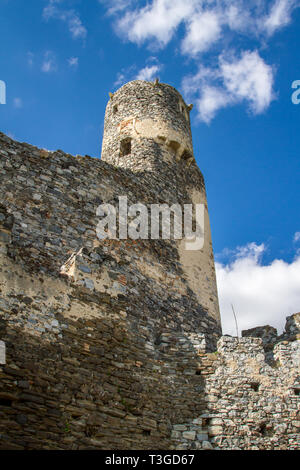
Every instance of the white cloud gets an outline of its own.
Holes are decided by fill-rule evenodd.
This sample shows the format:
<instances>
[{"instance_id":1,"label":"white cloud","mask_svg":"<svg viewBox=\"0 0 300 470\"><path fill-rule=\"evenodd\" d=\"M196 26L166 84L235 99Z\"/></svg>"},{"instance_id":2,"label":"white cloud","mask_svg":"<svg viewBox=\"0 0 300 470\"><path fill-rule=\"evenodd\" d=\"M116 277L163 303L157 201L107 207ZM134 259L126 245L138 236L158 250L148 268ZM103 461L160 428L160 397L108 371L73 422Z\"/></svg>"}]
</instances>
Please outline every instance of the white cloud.
<instances>
[{"instance_id":1,"label":"white cloud","mask_svg":"<svg viewBox=\"0 0 300 470\"><path fill-rule=\"evenodd\" d=\"M206 85L202 87L201 93L201 97L197 101L197 106L199 117L203 122L209 123L215 116L218 110L225 107L230 103L231 103L231 99L227 92L219 88L214 87Z\"/></svg>"},{"instance_id":2,"label":"white cloud","mask_svg":"<svg viewBox=\"0 0 300 470\"><path fill-rule=\"evenodd\" d=\"M104 4L108 10L108 13L110 16L123 11L127 8L132 5L132 0L98 0L100 4Z\"/></svg>"},{"instance_id":3,"label":"white cloud","mask_svg":"<svg viewBox=\"0 0 300 470\"><path fill-rule=\"evenodd\" d=\"M122 71L118 72L117 77L113 85L114 85L114 88L117 88L123 85L129 81L133 80L136 76L136 69L137 69L136 65L133 64L123 69L120 70Z\"/></svg>"},{"instance_id":4,"label":"white cloud","mask_svg":"<svg viewBox=\"0 0 300 470\"><path fill-rule=\"evenodd\" d=\"M140 9L134 10L130 10L117 22L116 29L124 35L131 41L139 44L148 39L155 39L160 46L165 46L173 36L176 29L183 20L189 18L194 12L194 8L197 0L153 0L153 2Z\"/></svg>"},{"instance_id":5,"label":"white cloud","mask_svg":"<svg viewBox=\"0 0 300 470\"><path fill-rule=\"evenodd\" d=\"M70 67L77 68L78 66L79 61L78 57L72 57L68 59L68 63Z\"/></svg>"},{"instance_id":6,"label":"white cloud","mask_svg":"<svg viewBox=\"0 0 300 470\"><path fill-rule=\"evenodd\" d=\"M221 19L217 13L212 11L208 11L195 16L188 23L187 29L187 33L182 43L182 53L190 55L195 55L199 53L199 52L203 52L209 49L211 45L219 39L221 35Z\"/></svg>"},{"instance_id":7,"label":"white cloud","mask_svg":"<svg viewBox=\"0 0 300 470\"><path fill-rule=\"evenodd\" d=\"M227 264L216 262L216 268L220 305L223 328L223 333L227 334L236 335L234 319L231 307L233 303L237 317L240 331L251 328L268 324L277 328L280 333L284 326L286 316L300 311L300 254L290 263L276 259L266 266L262 262L262 256L266 248L263 244L259 245L252 243L238 249L232 254L231 259Z\"/></svg>"},{"instance_id":8,"label":"white cloud","mask_svg":"<svg viewBox=\"0 0 300 470\"><path fill-rule=\"evenodd\" d=\"M238 101L245 100L249 102L252 111L256 114L263 112L269 105L274 98L273 91L273 71L271 66L267 65L259 55L257 51L251 52L246 50L240 60L227 61L221 57L220 63L220 67L225 87L232 97Z\"/></svg>"},{"instance_id":9,"label":"white cloud","mask_svg":"<svg viewBox=\"0 0 300 470\"><path fill-rule=\"evenodd\" d=\"M44 54L44 58L41 69L44 73L49 73L55 71L57 67L55 57L52 51L48 51Z\"/></svg>"},{"instance_id":10,"label":"white cloud","mask_svg":"<svg viewBox=\"0 0 300 470\"><path fill-rule=\"evenodd\" d=\"M183 23L186 31L182 44L183 53L192 54L207 51L211 45L223 37L229 38L228 29L249 36L273 35L276 31L290 23L293 10L299 6L299 0L274 0L271 5L269 0L152 0L144 6L136 6L137 2L130 0L98 0L105 5L110 15L116 15L115 29L131 41L139 44L147 40L155 40L162 48L170 41L179 25Z\"/></svg>"},{"instance_id":11,"label":"white cloud","mask_svg":"<svg viewBox=\"0 0 300 470\"><path fill-rule=\"evenodd\" d=\"M138 71L136 64L132 64L127 67L122 69L117 75L117 77L114 83L114 87L117 88L132 80L142 80L151 81L155 79L158 72L162 69L162 65L159 63L157 58L151 55L146 61L145 66Z\"/></svg>"},{"instance_id":12,"label":"white cloud","mask_svg":"<svg viewBox=\"0 0 300 470\"><path fill-rule=\"evenodd\" d=\"M87 34L87 30L83 24L78 14L75 10L71 9L67 10L65 9L61 9L59 5L65 0L49 0L49 2L43 11L43 18L47 21L51 19L57 19L62 21L66 23L71 34L74 39L84 39Z\"/></svg>"},{"instance_id":13,"label":"white cloud","mask_svg":"<svg viewBox=\"0 0 300 470\"><path fill-rule=\"evenodd\" d=\"M299 240L300 242L300 232L296 232L294 236L294 241L296 244Z\"/></svg>"},{"instance_id":14,"label":"white cloud","mask_svg":"<svg viewBox=\"0 0 300 470\"><path fill-rule=\"evenodd\" d=\"M23 106L23 102L21 98L17 97L16 96L13 100L13 106L18 109L21 109Z\"/></svg>"},{"instance_id":15,"label":"white cloud","mask_svg":"<svg viewBox=\"0 0 300 470\"><path fill-rule=\"evenodd\" d=\"M226 106L232 106L243 102L247 102L251 113L258 114L264 112L275 97L273 90L274 74L272 67L265 63L259 55L257 51L244 51L240 58L232 57L226 60L224 56L219 56L219 64L217 68L208 68L200 67L197 73L193 76L186 77L183 81L183 89L186 96L190 99L196 99L196 102L199 118L208 124L214 118L218 110Z\"/></svg>"},{"instance_id":16,"label":"white cloud","mask_svg":"<svg viewBox=\"0 0 300 470\"><path fill-rule=\"evenodd\" d=\"M137 80L142 80L151 81L155 78L156 78L158 72L160 71L161 67L160 65L153 65L151 66L147 66L140 70L136 77Z\"/></svg>"},{"instance_id":17,"label":"white cloud","mask_svg":"<svg viewBox=\"0 0 300 470\"><path fill-rule=\"evenodd\" d=\"M248 51L241 48L244 40L255 39L258 50L260 44L265 46L272 35L291 21L292 13L300 4L300 0L228 0L148 0L145 6L134 0L99 0L113 17L115 31L133 43L141 44L147 41L164 49L178 31L181 54L198 61L198 71L194 77L184 77L183 84L185 97L196 101L199 118L206 122L210 122L221 108L238 104L245 103L254 115L264 112L275 97L274 88L274 68L263 60L257 51ZM228 58L234 49L236 51L232 58ZM203 77L203 70L209 71ZM205 53L205 61L201 59ZM206 69L201 65L205 63Z\"/></svg>"},{"instance_id":18,"label":"white cloud","mask_svg":"<svg viewBox=\"0 0 300 470\"><path fill-rule=\"evenodd\" d=\"M299 1L295 0L276 0L272 6L269 15L264 18L262 23L262 27L266 30L266 32L270 35L274 34L277 30L284 27L291 22L291 14L295 8L299 7Z\"/></svg>"}]
</instances>

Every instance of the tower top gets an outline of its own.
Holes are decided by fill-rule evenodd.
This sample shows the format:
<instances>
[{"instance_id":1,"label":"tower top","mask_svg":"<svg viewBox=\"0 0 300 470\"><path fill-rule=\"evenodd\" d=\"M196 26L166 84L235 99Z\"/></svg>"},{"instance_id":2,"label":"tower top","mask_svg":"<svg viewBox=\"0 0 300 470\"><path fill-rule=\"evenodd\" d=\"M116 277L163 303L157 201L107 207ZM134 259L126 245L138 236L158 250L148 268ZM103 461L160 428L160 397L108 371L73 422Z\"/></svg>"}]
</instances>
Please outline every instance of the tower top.
<instances>
[{"instance_id":1,"label":"tower top","mask_svg":"<svg viewBox=\"0 0 300 470\"><path fill-rule=\"evenodd\" d=\"M193 108L187 105L179 92L172 86L158 82L150 82L139 80L135 80L124 85L112 95L110 92L110 98L106 109L102 155L102 159L115 165L132 169L133 171L154 170L157 166L158 161L170 164L180 161L190 164L194 160L189 111Z\"/></svg>"}]
</instances>

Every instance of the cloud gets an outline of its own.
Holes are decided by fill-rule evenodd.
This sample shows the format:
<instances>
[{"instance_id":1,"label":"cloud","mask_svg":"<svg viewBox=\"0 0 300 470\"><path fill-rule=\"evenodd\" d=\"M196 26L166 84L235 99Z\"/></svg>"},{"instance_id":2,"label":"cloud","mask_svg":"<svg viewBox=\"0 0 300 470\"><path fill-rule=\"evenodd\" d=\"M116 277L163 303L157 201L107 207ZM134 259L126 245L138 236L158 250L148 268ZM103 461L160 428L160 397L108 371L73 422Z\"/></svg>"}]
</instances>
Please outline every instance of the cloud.
<instances>
[{"instance_id":1,"label":"cloud","mask_svg":"<svg viewBox=\"0 0 300 470\"><path fill-rule=\"evenodd\" d=\"M264 244L251 243L232 252L227 263L216 262L216 270L223 330L224 334L236 335L234 319L231 307L233 303L236 312L240 331L251 328L268 324L277 328L280 333L284 326L286 316L298 312L300 308L300 254L290 263L275 258L269 265L263 265L262 258L266 248Z\"/></svg>"},{"instance_id":2,"label":"cloud","mask_svg":"<svg viewBox=\"0 0 300 470\"><path fill-rule=\"evenodd\" d=\"M190 100L195 99L199 118L208 124L214 118L218 110L226 106L231 106L246 102L250 111L254 114L259 114L265 111L276 96L273 90L274 76L274 69L263 61L257 51L244 51L239 59L233 55L226 59L224 55L219 56L218 61L218 66L215 68L208 68L200 67L196 75L186 77L183 81L183 89L185 94Z\"/></svg>"},{"instance_id":3,"label":"cloud","mask_svg":"<svg viewBox=\"0 0 300 470\"><path fill-rule=\"evenodd\" d=\"M299 240L300 242L300 232L296 232L294 236L294 241L296 244Z\"/></svg>"},{"instance_id":4,"label":"cloud","mask_svg":"<svg viewBox=\"0 0 300 470\"><path fill-rule=\"evenodd\" d=\"M140 70L136 77L137 80L142 80L151 81L155 78L156 78L158 72L160 71L161 67L160 65L153 65L151 66L147 66Z\"/></svg>"},{"instance_id":5,"label":"cloud","mask_svg":"<svg viewBox=\"0 0 300 470\"><path fill-rule=\"evenodd\" d=\"M257 51L261 45L265 46L275 33L290 23L293 11L300 6L300 0L218 0L150 0L143 6L135 0L99 0L107 9L108 13L112 15L115 31L124 38L139 45L147 42L161 49L165 48L176 35L180 45L179 49L182 55L197 64L197 72L192 76L184 77L182 85L186 100L195 99L199 118L208 123L212 120L220 109L244 102L254 115L264 112L276 96L273 89L275 68L265 62ZM251 51L243 49L243 44L248 40L255 41L255 49Z\"/></svg>"},{"instance_id":6,"label":"cloud","mask_svg":"<svg viewBox=\"0 0 300 470\"><path fill-rule=\"evenodd\" d=\"M231 95L238 101L245 100L249 102L251 110L256 114L263 112L269 105L274 97L272 89L273 87L273 71L271 66L267 65L259 55L257 51L251 52L246 50L240 60L226 61L222 56L220 60L220 67L225 87Z\"/></svg>"},{"instance_id":7,"label":"cloud","mask_svg":"<svg viewBox=\"0 0 300 470\"><path fill-rule=\"evenodd\" d=\"M282 28L289 24L291 20L291 15L294 9L300 7L299 1L295 0L276 0L274 4L271 7L269 15L265 17L262 23L262 27L266 30L267 34L270 35L274 34L277 30Z\"/></svg>"},{"instance_id":8,"label":"cloud","mask_svg":"<svg viewBox=\"0 0 300 470\"><path fill-rule=\"evenodd\" d=\"M117 88L123 85L129 81L133 80L136 76L136 69L137 69L136 65L133 64L126 68L123 68L117 75L117 77L113 85L114 85L114 88Z\"/></svg>"},{"instance_id":9,"label":"cloud","mask_svg":"<svg viewBox=\"0 0 300 470\"><path fill-rule=\"evenodd\" d=\"M44 73L49 73L55 71L57 68L55 56L52 51L48 51L44 54L44 58L41 69Z\"/></svg>"},{"instance_id":10,"label":"cloud","mask_svg":"<svg viewBox=\"0 0 300 470\"><path fill-rule=\"evenodd\" d=\"M185 36L182 42L182 49L184 53L194 55L200 52L207 51L212 44L223 37L228 37L228 30L239 32L247 36L258 36L265 35L270 36L290 22L293 10L299 6L299 0L275 0L270 7L270 0L153 0L145 6L136 7L136 2L129 0L98 0L106 7L109 14L116 16L115 29L132 42L140 44L148 40L155 40L160 47L164 47L173 37L179 26L183 23L185 30Z\"/></svg>"},{"instance_id":11,"label":"cloud","mask_svg":"<svg viewBox=\"0 0 300 470\"><path fill-rule=\"evenodd\" d=\"M13 104L14 108L19 109L21 109L23 106L23 102L21 98L17 97L16 96L13 100Z\"/></svg>"},{"instance_id":12,"label":"cloud","mask_svg":"<svg viewBox=\"0 0 300 470\"><path fill-rule=\"evenodd\" d=\"M72 57L68 59L68 63L70 67L77 68L79 63L79 61L78 57Z\"/></svg>"},{"instance_id":13,"label":"cloud","mask_svg":"<svg viewBox=\"0 0 300 470\"><path fill-rule=\"evenodd\" d=\"M100 4L104 4L104 5L107 9L109 15L113 15L117 13L119 13L123 11L127 8L132 5L132 0L98 0Z\"/></svg>"},{"instance_id":14,"label":"cloud","mask_svg":"<svg viewBox=\"0 0 300 470\"><path fill-rule=\"evenodd\" d=\"M182 53L190 55L196 55L200 52L207 51L213 43L219 39L221 35L221 20L219 16L216 12L211 11L207 11L196 16L192 18L187 27L187 33L182 43Z\"/></svg>"},{"instance_id":15,"label":"cloud","mask_svg":"<svg viewBox=\"0 0 300 470\"><path fill-rule=\"evenodd\" d=\"M48 4L43 10L43 16L46 21L48 21L51 19L57 19L67 24L69 31L74 39L84 39L87 34L87 30L83 24L78 14L75 10L71 9L68 10L60 8L60 4L65 0L49 0Z\"/></svg>"},{"instance_id":16,"label":"cloud","mask_svg":"<svg viewBox=\"0 0 300 470\"><path fill-rule=\"evenodd\" d=\"M226 91L216 87L205 85L201 91L201 96L197 102L198 115L201 120L208 123L214 118L218 110L225 107L232 102L230 95Z\"/></svg>"},{"instance_id":17,"label":"cloud","mask_svg":"<svg viewBox=\"0 0 300 470\"><path fill-rule=\"evenodd\" d=\"M153 0L153 2L140 9L132 10L127 11L124 16L117 21L116 29L131 41L139 44L149 39L155 40L161 48L165 46L171 39L180 23L184 20L192 16L194 12L194 7L197 2L194 0Z\"/></svg>"},{"instance_id":18,"label":"cloud","mask_svg":"<svg viewBox=\"0 0 300 470\"><path fill-rule=\"evenodd\" d=\"M145 66L138 71L136 63L122 69L117 75L117 77L114 83L114 87L117 88L132 80L142 80L151 81L155 79L158 73L162 69L163 65L159 64L158 59L154 56L150 56L146 61Z\"/></svg>"}]
</instances>

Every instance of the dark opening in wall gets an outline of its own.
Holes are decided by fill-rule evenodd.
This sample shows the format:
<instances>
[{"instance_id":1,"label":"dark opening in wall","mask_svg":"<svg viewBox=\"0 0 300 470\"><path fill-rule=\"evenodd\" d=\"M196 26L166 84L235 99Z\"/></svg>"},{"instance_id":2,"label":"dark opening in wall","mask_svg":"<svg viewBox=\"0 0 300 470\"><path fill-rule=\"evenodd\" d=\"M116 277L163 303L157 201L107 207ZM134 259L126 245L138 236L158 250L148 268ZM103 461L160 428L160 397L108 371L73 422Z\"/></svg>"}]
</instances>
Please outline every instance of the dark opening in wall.
<instances>
[{"instance_id":1,"label":"dark opening in wall","mask_svg":"<svg viewBox=\"0 0 300 470\"><path fill-rule=\"evenodd\" d=\"M131 154L131 138L126 138L122 140L120 146L120 157L122 157Z\"/></svg>"},{"instance_id":2,"label":"dark opening in wall","mask_svg":"<svg viewBox=\"0 0 300 470\"><path fill-rule=\"evenodd\" d=\"M259 431L262 436L265 436L270 437L274 435L274 430L272 426L267 424L268 423L262 422L259 426Z\"/></svg>"},{"instance_id":3,"label":"dark opening in wall","mask_svg":"<svg viewBox=\"0 0 300 470\"><path fill-rule=\"evenodd\" d=\"M252 382L254 383L250 383L250 386L253 391L258 392L260 384L256 382Z\"/></svg>"},{"instance_id":4,"label":"dark opening in wall","mask_svg":"<svg viewBox=\"0 0 300 470\"><path fill-rule=\"evenodd\" d=\"M0 407L11 407L12 405L12 401L7 399L0 399Z\"/></svg>"},{"instance_id":5,"label":"dark opening in wall","mask_svg":"<svg viewBox=\"0 0 300 470\"><path fill-rule=\"evenodd\" d=\"M143 429L142 434L146 436L150 436L151 432L150 430L144 430Z\"/></svg>"},{"instance_id":6,"label":"dark opening in wall","mask_svg":"<svg viewBox=\"0 0 300 470\"><path fill-rule=\"evenodd\" d=\"M300 388L294 388L293 391L294 389L294 393L296 396L300 396Z\"/></svg>"},{"instance_id":7,"label":"dark opening in wall","mask_svg":"<svg viewBox=\"0 0 300 470\"><path fill-rule=\"evenodd\" d=\"M185 150L182 155L181 158L183 161L187 161L193 158L192 154L189 151Z\"/></svg>"},{"instance_id":8,"label":"dark opening in wall","mask_svg":"<svg viewBox=\"0 0 300 470\"><path fill-rule=\"evenodd\" d=\"M205 427L209 426L211 418L202 418L202 427L207 428Z\"/></svg>"},{"instance_id":9,"label":"dark opening in wall","mask_svg":"<svg viewBox=\"0 0 300 470\"><path fill-rule=\"evenodd\" d=\"M115 105L113 107L113 114L116 114L118 111L118 107L119 106Z\"/></svg>"},{"instance_id":10,"label":"dark opening in wall","mask_svg":"<svg viewBox=\"0 0 300 470\"><path fill-rule=\"evenodd\" d=\"M197 376L200 376L201 374L201 370L197 370L196 373Z\"/></svg>"},{"instance_id":11,"label":"dark opening in wall","mask_svg":"<svg viewBox=\"0 0 300 470\"><path fill-rule=\"evenodd\" d=\"M61 167L63 169L69 169L70 166L72 166L72 162L71 161L69 162L62 162Z\"/></svg>"},{"instance_id":12,"label":"dark opening in wall","mask_svg":"<svg viewBox=\"0 0 300 470\"><path fill-rule=\"evenodd\" d=\"M262 435L266 435L266 425L265 423L261 423L259 426L259 431Z\"/></svg>"}]
</instances>

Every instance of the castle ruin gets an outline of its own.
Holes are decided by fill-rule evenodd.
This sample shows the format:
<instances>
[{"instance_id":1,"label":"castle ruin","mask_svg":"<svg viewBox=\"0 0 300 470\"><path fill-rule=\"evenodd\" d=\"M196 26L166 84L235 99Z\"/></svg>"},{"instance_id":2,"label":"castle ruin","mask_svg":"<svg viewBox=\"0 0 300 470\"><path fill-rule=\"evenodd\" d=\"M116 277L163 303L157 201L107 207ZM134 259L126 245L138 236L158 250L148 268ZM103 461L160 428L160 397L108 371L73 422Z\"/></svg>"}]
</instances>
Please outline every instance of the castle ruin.
<instances>
[{"instance_id":1,"label":"castle ruin","mask_svg":"<svg viewBox=\"0 0 300 470\"><path fill-rule=\"evenodd\" d=\"M244 333L244 338L222 337L214 263L204 180L194 158L190 122L191 108L173 87L156 82L135 81L127 84L110 97L107 107L101 160L67 154L61 151L51 152L15 141L0 133L0 157L1 179L0 216L0 449L167 449L300 449L299 417L300 313L289 317L285 333L280 338L271 328L262 328ZM96 234L97 208L101 203L116 204L119 196L127 196L129 204L205 204L205 237L203 250L185 251L183 240L99 240Z\"/></svg>"}]
</instances>

